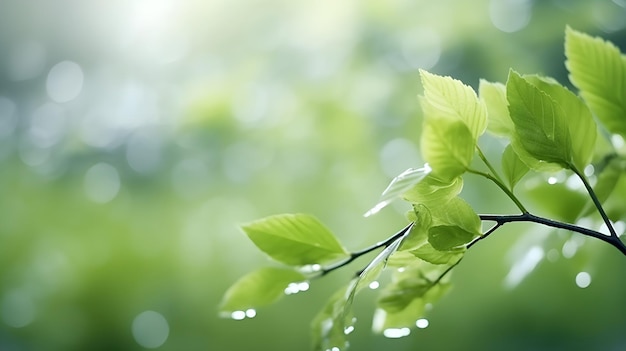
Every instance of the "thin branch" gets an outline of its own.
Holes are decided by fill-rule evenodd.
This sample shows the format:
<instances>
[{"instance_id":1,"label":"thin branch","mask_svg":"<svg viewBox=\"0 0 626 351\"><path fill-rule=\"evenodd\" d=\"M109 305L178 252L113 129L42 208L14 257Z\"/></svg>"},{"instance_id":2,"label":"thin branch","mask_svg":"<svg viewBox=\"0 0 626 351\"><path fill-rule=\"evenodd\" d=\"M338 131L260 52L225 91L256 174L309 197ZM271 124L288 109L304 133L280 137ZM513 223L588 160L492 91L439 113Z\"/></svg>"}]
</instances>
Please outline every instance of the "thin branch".
<instances>
[{"instance_id":1,"label":"thin branch","mask_svg":"<svg viewBox=\"0 0 626 351\"><path fill-rule=\"evenodd\" d=\"M491 227L488 231L483 234L466 245L467 250L468 249L470 248L478 242L484 239L490 235L494 232L501 226L505 223L497 221L495 225ZM483 219L482 216L481 219Z\"/></svg>"},{"instance_id":2,"label":"thin branch","mask_svg":"<svg viewBox=\"0 0 626 351\"><path fill-rule=\"evenodd\" d=\"M400 238L409 232L415 223L416 222L411 222L405 227L390 237L373 245L362 250L350 253L350 257L344 260L324 268L319 271L317 276L321 277L350 263L356 259L377 249L382 247L386 247L392 244L396 240Z\"/></svg>"},{"instance_id":3,"label":"thin branch","mask_svg":"<svg viewBox=\"0 0 626 351\"><path fill-rule=\"evenodd\" d=\"M481 148L476 145L476 147L479 156L483 162L488 168L495 179L500 183L504 183L499 175L495 169L488 160L482 151Z\"/></svg>"},{"instance_id":4,"label":"thin branch","mask_svg":"<svg viewBox=\"0 0 626 351\"><path fill-rule=\"evenodd\" d=\"M593 201L594 204L600 214L608 229L610 233L611 237L618 239L618 235L615 230L611 222L603 208L598 198L590 184L587 180L585 176L574 166L570 166L573 172L580 178Z\"/></svg>"},{"instance_id":5,"label":"thin branch","mask_svg":"<svg viewBox=\"0 0 626 351\"><path fill-rule=\"evenodd\" d=\"M496 177L488 173L483 172L471 169L467 169L468 173L479 175L488 179L495 183L516 205L522 213L529 213L523 205L510 189Z\"/></svg>"},{"instance_id":6,"label":"thin branch","mask_svg":"<svg viewBox=\"0 0 626 351\"><path fill-rule=\"evenodd\" d=\"M488 215L484 214L479 216L481 220L492 221L496 222L495 226L491 228L488 232L468 244L468 248L494 231L499 227L510 222L531 222L540 224L555 228L563 229L599 239L610 244L619 250L622 254L626 255L626 245L616 236L603 234L597 231L567 223L557 221L541 217L528 213L517 215Z\"/></svg>"}]
</instances>

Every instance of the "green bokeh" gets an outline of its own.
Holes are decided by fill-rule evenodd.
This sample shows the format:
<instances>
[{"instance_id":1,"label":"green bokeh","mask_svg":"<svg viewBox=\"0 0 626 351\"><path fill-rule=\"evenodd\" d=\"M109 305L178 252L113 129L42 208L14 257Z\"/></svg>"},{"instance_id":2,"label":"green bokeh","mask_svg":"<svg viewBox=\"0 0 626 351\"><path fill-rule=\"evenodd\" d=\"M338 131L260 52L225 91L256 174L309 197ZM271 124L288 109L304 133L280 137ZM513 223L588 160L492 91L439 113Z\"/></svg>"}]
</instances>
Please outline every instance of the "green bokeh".
<instances>
[{"instance_id":1,"label":"green bokeh","mask_svg":"<svg viewBox=\"0 0 626 351\"><path fill-rule=\"evenodd\" d=\"M0 350L141 350L165 341L157 350L303 350L309 346L309 323L327 298L366 262L360 259L347 269L312 283L309 291L283 298L276 305L260 309L255 318L238 321L220 318L217 309L223 292L244 273L270 263L236 226L241 223L282 212L310 212L323 221L349 249L358 250L390 235L405 225L404 207L396 203L372 218L362 218L394 175L423 163L417 146L421 129L418 68L458 78L477 89L479 78L504 82L510 67L521 73L542 73L567 83L562 47L565 25L611 40L626 51L626 6L623 1L347 1L291 2L274 0L252 1L9 1L0 1ZM430 326L394 341L370 332L375 292L367 290L355 300L356 330L350 338L354 350L577 350L626 348L626 303L626 260L606 244L528 225L512 224L473 248L453 274L453 289L429 313ZM521 181L517 188L530 190L524 199L538 212L565 219L578 202L576 195L565 201L563 188L537 188L535 177ZM492 185L469 176L462 196L480 212L516 211ZM609 214L623 219L626 184L619 183ZM67 69L55 80L53 67L66 60L78 64L83 82ZM533 272L516 282L510 274L521 261ZM576 288L575 276L583 270L593 278L587 289ZM486 140L486 156L498 160L500 155L491 151Z\"/></svg>"}]
</instances>

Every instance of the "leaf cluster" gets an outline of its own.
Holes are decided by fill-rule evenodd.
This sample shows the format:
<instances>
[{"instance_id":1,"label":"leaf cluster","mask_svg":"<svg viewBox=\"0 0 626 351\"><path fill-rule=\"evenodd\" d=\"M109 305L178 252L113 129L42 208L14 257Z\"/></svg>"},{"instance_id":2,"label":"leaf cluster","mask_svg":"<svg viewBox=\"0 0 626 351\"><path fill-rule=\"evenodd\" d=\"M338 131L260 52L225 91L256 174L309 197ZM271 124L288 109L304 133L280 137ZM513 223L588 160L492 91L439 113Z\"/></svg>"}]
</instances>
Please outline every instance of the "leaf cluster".
<instances>
[{"instance_id":1,"label":"leaf cluster","mask_svg":"<svg viewBox=\"0 0 626 351\"><path fill-rule=\"evenodd\" d=\"M381 291L372 327L378 333L396 332L406 335L415 322L427 314L428 308L450 288L449 273L461 260L468 249L507 222L525 220L598 237L597 233L565 223L559 223L530 214L515 194L515 186L529 173L542 174L562 170L580 178L589 194L589 205L579 210L578 216L585 216L597 210L608 227L613 228L600 203L607 199L624 170L624 157L607 142L614 134L626 139L626 59L613 44L567 28L565 35L566 64L572 84L579 90L577 94L551 78L537 75L523 75L511 69L505 84L480 80L478 92L457 80L420 70L424 93L420 98L424 119L420 145L426 164L418 168L410 168L393 179L375 206L365 216L374 215L398 197L409 203L413 209L407 214L410 224L387 240L360 251L349 252L334 234L313 216L302 214L285 214L268 217L243 225L243 231L258 248L283 266L261 268L241 278L226 293L221 307L222 313L230 317L274 302L285 294L306 290L310 281L348 264L358 257L379 249L378 254L357 276L336 292L313 320L312 337L315 350L339 350L348 347L347 335L355 328L351 307L355 297L364 288L378 285L378 278L386 268L392 279ZM467 174L482 176L491 181L515 203L522 215L499 216L480 216L460 195ZM504 140L498 171L480 149L480 141L485 133ZM583 171L591 165L596 169L594 187ZM487 232L482 232L482 219L495 220L497 224ZM626 252L616 233L611 231L610 243Z\"/></svg>"}]
</instances>

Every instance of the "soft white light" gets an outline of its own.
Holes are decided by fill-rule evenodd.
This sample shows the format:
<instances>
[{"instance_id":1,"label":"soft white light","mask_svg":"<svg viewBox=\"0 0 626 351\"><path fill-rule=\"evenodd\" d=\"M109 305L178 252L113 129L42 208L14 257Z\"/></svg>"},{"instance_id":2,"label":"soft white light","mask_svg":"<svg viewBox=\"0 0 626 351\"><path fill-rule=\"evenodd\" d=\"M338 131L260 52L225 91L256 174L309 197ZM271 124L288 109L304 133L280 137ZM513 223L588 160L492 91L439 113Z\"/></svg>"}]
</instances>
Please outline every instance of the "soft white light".
<instances>
[{"instance_id":1,"label":"soft white light","mask_svg":"<svg viewBox=\"0 0 626 351\"><path fill-rule=\"evenodd\" d=\"M581 272L576 275L575 281L577 286L581 288L586 288L590 285L591 281L591 277L589 273L585 272Z\"/></svg>"},{"instance_id":2,"label":"soft white light","mask_svg":"<svg viewBox=\"0 0 626 351\"><path fill-rule=\"evenodd\" d=\"M98 163L90 168L85 174L84 185L87 196L93 201L99 203L106 203L114 199L118 193L120 188L120 178L116 169L112 166L106 163Z\"/></svg>"},{"instance_id":3,"label":"soft white light","mask_svg":"<svg viewBox=\"0 0 626 351\"><path fill-rule=\"evenodd\" d=\"M231 318L235 320L242 320L246 318L246 312L242 311L235 311L231 313Z\"/></svg>"},{"instance_id":4,"label":"soft white light","mask_svg":"<svg viewBox=\"0 0 626 351\"><path fill-rule=\"evenodd\" d=\"M429 325L429 321L427 319L423 318L416 320L416 326L421 329L427 328Z\"/></svg>"},{"instance_id":5,"label":"soft white light","mask_svg":"<svg viewBox=\"0 0 626 351\"><path fill-rule=\"evenodd\" d=\"M527 275L531 273L534 269L545 256L544 251L540 246L533 246L525 255L525 256L518 260L512 267L505 279L505 287L512 288L518 285Z\"/></svg>"},{"instance_id":6,"label":"soft white light","mask_svg":"<svg viewBox=\"0 0 626 351\"><path fill-rule=\"evenodd\" d=\"M84 77L82 69L77 63L70 61L64 61L55 65L50 71L47 78L46 85L47 93L52 100L59 103L69 102L78 96L82 89Z\"/></svg>"},{"instance_id":7,"label":"soft white light","mask_svg":"<svg viewBox=\"0 0 626 351\"><path fill-rule=\"evenodd\" d=\"M491 0L489 4L489 12L490 18L494 26L500 30L509 33L516 32L526 27L530 21L531 17L532 3L530 0Z\"/></svg>"},{"instance_id":8,"label":"soft white light","mask_svg":"<svg viewBox=\"0 0 626 351\"><path fill-rule=\"evenodd\" d=\"M256 310L254 309L247 309L245 312L245 316L249 318L254 318L256 315Z\"/></svg>"},{"instance_id":9,"label":"soft white light","mask_svg":"<svg viewBox=\"0 0 626 351\"><path fill-rule=\"evenodd\" d=\"M156 348L162 346L169 336L169 326L167 321L164 316L157 312L153 311L145 311L136 316L132 324L132 333L135 340L140 346L147 348Z\"/></svg>"},{"instance_id":10,"label":"soft white light","mask_svg":"<svg viewBox=\"0 0 626 351\"><path fill-rule=\"evenodd\" d=\"M390 328L386 329L383 331L383 335L388 338L399 338L407 336L410 334L410 329L405 327L406 328Z\"/></svg>"},{"instance_id":11,"label":"soft white light","mask_svg":"<svg viewBox=\"0 0 626 351\"><path fill-rule=\"evenodd\" d=\"M377 281L374 281L369 284L369 288L373 290L377 289L380 285L381 284Z\"/></svg>"}]
</instances>

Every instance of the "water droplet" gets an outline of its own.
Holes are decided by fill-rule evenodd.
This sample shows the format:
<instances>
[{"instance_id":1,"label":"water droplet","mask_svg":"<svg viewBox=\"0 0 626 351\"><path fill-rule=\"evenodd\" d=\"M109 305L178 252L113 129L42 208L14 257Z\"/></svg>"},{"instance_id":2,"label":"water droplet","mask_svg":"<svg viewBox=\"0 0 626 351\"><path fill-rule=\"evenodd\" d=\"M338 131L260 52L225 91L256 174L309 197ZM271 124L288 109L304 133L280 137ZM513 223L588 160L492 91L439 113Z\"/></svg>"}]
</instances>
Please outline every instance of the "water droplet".
<instances>
[{"instance_id":1,"label":"water droplet","mask_svg":"<svg viewBox=\"0 0 626 351\"><path fill-rule=\"evenodd\" d=\"M305 274L308 274L318 272L322 269L322 266L319 264L313 264L309 265L306 265L299 268L299 271Z\"/></svg>"},{"instance_id":2,"label":"water droplet","mask_svg":"<svg viewBox=\"0 0 626 351\"><path fill-rule=\"evenodd\" d=\"M416 326L421 329L427 328L429 325L429 321L425 318L421 318L416 321Z\"/></svg>"},{"instance_id":3,"label":"water droplet","mask_svg":"<svg viewBox=\"0 0 626 351\"><path fill-rule=\"evenodd\" d=\"M254 309L247 309L245 312L245 316L249 318L254 318L256 315L256 310Z\"/></svg>"},{"instance_id":4,"label":"water droplet","mask_svg":"<svg viewBox=\"0 0 626 351\"><path fill-rule=\"evenodd\" d=\"M297 282L291 283L285 288L284 293L288 295L295 294L303 291L307 291L308 290L310 286L308 282L304 281L305 282Z\"/></svg>"},{"instance_id":5,"label":"water droplet","mask_svg":"<svg viewBox=\"0 0 626 351\"><path fill-rule=\"evenodd\" d=\"M590 285L591 281L591 277L589 273L587 272L581 272L576 275L576 276L575 280L576 284L579 288L586 288Z\"/></svg>"},{"instance_id":6,"label":"water droplet","mask_svg":"<svg viewBox=\"0 0 626 351\"><path fill-rule=\"evenodd\" d=\"M353 326L349 326L344 329L344 334L347 335L348 335L354 331L355 327Z\"/></svg>"},{"instance_id":7,"label":"water droplet","mask_svg":"<svg viewBox=\"0 0 626 351\"><path fill-rule=\"evenodd\" d=\"M169 326L167 321L163 315L154 311L144 311L138 315L133 321L132 326L132 334L138 344L146 348L157 348L164 344L169 335Z\"/></svg>"},{"instance_id":8,"label":"water droplet","mask_svg":"<svg viewBox=\"0 0 626 351\"><path fill-rule=\"evenodd\" d=\"M405 327L406 328L390 328L386 329L383 331L383 335L388 338L399 338L403 337L408 336L411 332L409 328Z\"/></svg>"},{"instance_id":9,"label":"water droplet","mask_svg":"<svg viewBox=\"0 0 626 351\"><path fill-rule=\"evenodd\" d=\"M380 285L381 284L377 281L374 281L369 284L369 288L373 290L377 289Z\"/></svg>"},{"instance_id":10,"label":"water droplet","mask_svg":"<svg viewBox=\"0 0 626 351\"><path fill-rule=\"evenodd\" d=\"M548 183L552 185L556 184L558 181L558 179L556 177L552 176L548 178Z\"/></svg>"},{"instance_id":11,"label":"water droplet","mask_svg":"<svg viewBox=\"0 0 626 351\"><path fill-rule=\"evenodd\" d=\"M242 320L246 318L246 312L242 311L233 311L231 314L231 318L235 320Z\"/></svg>"}]
</instances>

